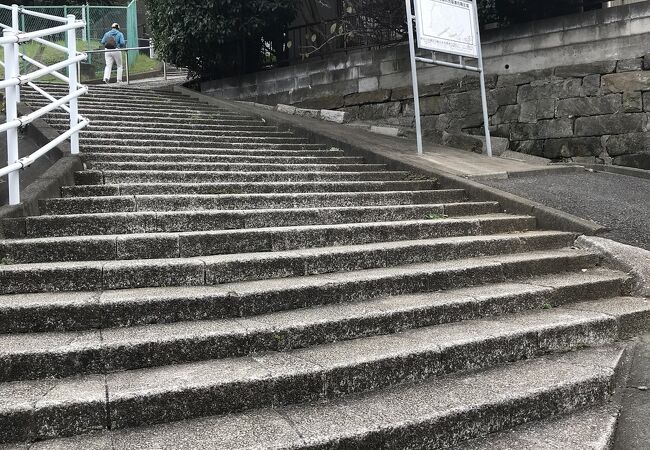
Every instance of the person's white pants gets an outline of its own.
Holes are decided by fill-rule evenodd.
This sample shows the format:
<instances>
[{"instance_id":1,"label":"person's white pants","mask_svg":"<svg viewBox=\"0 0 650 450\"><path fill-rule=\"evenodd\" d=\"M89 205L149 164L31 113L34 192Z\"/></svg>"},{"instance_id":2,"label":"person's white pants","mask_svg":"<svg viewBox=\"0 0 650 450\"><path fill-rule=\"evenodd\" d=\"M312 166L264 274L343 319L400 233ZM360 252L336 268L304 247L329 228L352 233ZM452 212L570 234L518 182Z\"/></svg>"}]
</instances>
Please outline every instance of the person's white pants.
<instances>
[{"instance_id":1,"label":"person's white pants","mask_svg":"<svg viewBox=\"0 0 650 450\"><path fill-rule=\"evenodd\" d=\"M121 82L122 80L123 67L122 64L122 52L118 51L114 51L110 52L106 52L105 57L106 65L103 79L106 81L109 81L112 73L113 63L115 63L117 67L117 82Z\"/></svg>"}]
</instances>

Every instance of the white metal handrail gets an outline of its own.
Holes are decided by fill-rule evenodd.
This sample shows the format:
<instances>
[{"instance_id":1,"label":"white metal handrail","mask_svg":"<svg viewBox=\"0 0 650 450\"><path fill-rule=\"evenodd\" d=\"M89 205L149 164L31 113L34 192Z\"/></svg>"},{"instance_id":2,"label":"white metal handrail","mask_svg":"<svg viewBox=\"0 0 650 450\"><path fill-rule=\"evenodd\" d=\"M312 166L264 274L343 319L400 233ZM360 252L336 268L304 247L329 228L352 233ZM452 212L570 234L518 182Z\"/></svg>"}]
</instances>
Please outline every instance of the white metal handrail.
<instances>
[{"instance_id":1,"label":"white metal handrail","mask_svg":"<svg viewBox=\"0 0 650 450\"><path fill-rule=\"evenodd\" d=\"M69 15L65 18L50 15L29 10L16 5L8 6L0 4L0 9L9 9L12 13L12 26L1 25L4 30L0 42L4 49L4 62L0 62L5 70L5 80L0 82L0 89L4 87L6 94L6 123L0 126L0 132L7 132L7 147L8 165L0 170L0 176L8 175L9 204L14 205L20 203L20 184L19 171L32 164L38 159L66 140L70 138L71 154L79 154L79 132L90 123L78 113L78 98L87 92L88 88L80 84L78 64L87 58L87 54L78 54L76 46L76 30L85 27L85 23L76 19L75 15ZM70 128L65 132L27 157L20 158L18 146L18 129L58 108L70 113ZM60 51L65 55L64 61L47 66L19 52L19 44L30 41L37 42ZM21 85L28 85L51 102L47 105L22 117L18 117L17 106L20 101L20 89ZM54 97L36 85L34 81L46 75L52 75L69 84L69 94L59 99ZM20 30L19 21L20 13L63 23L63 25L27 33ZM66 32L67 47L42 39L45 37ZM40 69L27 74L20 74L20 58ZM58 71L68 68L68 77Z\"/></svg>"}]
</instances>

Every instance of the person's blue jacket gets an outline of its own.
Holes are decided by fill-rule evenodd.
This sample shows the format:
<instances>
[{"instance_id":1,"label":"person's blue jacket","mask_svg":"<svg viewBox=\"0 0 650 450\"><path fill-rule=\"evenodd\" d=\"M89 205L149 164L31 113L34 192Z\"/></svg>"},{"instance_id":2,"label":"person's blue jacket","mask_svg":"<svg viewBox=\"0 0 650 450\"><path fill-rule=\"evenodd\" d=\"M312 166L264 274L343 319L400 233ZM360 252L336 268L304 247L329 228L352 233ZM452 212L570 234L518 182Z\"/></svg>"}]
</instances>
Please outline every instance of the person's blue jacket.
<instances>
[{"instance_id":1,"label":"person's blue jacket","mask_svg":"<svg viewBox=\"0 0 650 450\"><path fill-rule=\"evenodd\" d=\"M125 48L126 45L123 33L116 29L112 29L107 32L106 32L101 41L101 45L105 45L109 37L110 36L114 36L117 46L117 48Z\"/></svg>"}]
</instances>

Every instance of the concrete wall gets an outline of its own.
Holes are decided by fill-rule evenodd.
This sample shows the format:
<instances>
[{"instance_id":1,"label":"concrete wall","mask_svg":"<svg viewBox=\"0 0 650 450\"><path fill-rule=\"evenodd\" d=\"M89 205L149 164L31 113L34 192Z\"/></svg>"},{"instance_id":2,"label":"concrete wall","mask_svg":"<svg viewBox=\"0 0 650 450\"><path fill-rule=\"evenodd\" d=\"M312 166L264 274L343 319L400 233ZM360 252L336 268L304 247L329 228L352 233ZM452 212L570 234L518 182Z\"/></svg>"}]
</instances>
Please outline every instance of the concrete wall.
<instances>
[{"instance_id":1,"label":"concrete wall","mask_svg":"<svg viewBox=\"0 0 650 450\"><path fill-rule=\"evenodd\" d=\"M650 1L637 3L515 26L510 28L485 32L483 38L483 49L487 73L495 74L517 73L563 65L633 58L646 53L650 39ZM234 78L206 82L202 84L202 92L232 99L253 100L269 104L285 103L296 104L312 99L403 87L410 84L410 69L407 46L401 45L390 49L354 51L333 56L326 60L312 60L306 63ZM459 76L458 70L422 66L419 72L421 84L441 83ZM331 107L341 107L340 99L332 99Z\"/></svg>"}]
</instances>

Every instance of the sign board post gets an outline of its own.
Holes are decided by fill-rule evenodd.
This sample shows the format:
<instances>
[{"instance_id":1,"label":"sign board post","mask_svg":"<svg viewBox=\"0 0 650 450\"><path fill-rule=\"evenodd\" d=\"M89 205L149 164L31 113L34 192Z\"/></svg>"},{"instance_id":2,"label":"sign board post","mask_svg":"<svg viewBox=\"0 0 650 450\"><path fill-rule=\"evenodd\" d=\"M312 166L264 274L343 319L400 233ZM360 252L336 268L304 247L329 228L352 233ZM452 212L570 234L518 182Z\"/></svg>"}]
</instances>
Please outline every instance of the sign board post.
<instances>
[{"instance_id":1,"label":"sign board post","mask_svg":"<svg viewBox=\"0 0 650 450\"><path fill-rule=\"evenodd\" d=\"M487 98L482 57L477 4L476 0L405 0L407 10L407 14L415 112L418 154L423 155L422 131L420 113L419 89L417 74L417 62L466 70L479 73L481 94L487 153L491 157L492 151L489 127L489 117L487 107ZM432 50L432 58L418 57L416 53L415 40L413 26L415 20L417 27L418 48ZM435 51L459 56L459 63L438 60L435 55ZM477 60L477 66L466 65L465 58L472 58Z\"/></svg>"}]
</instances>

